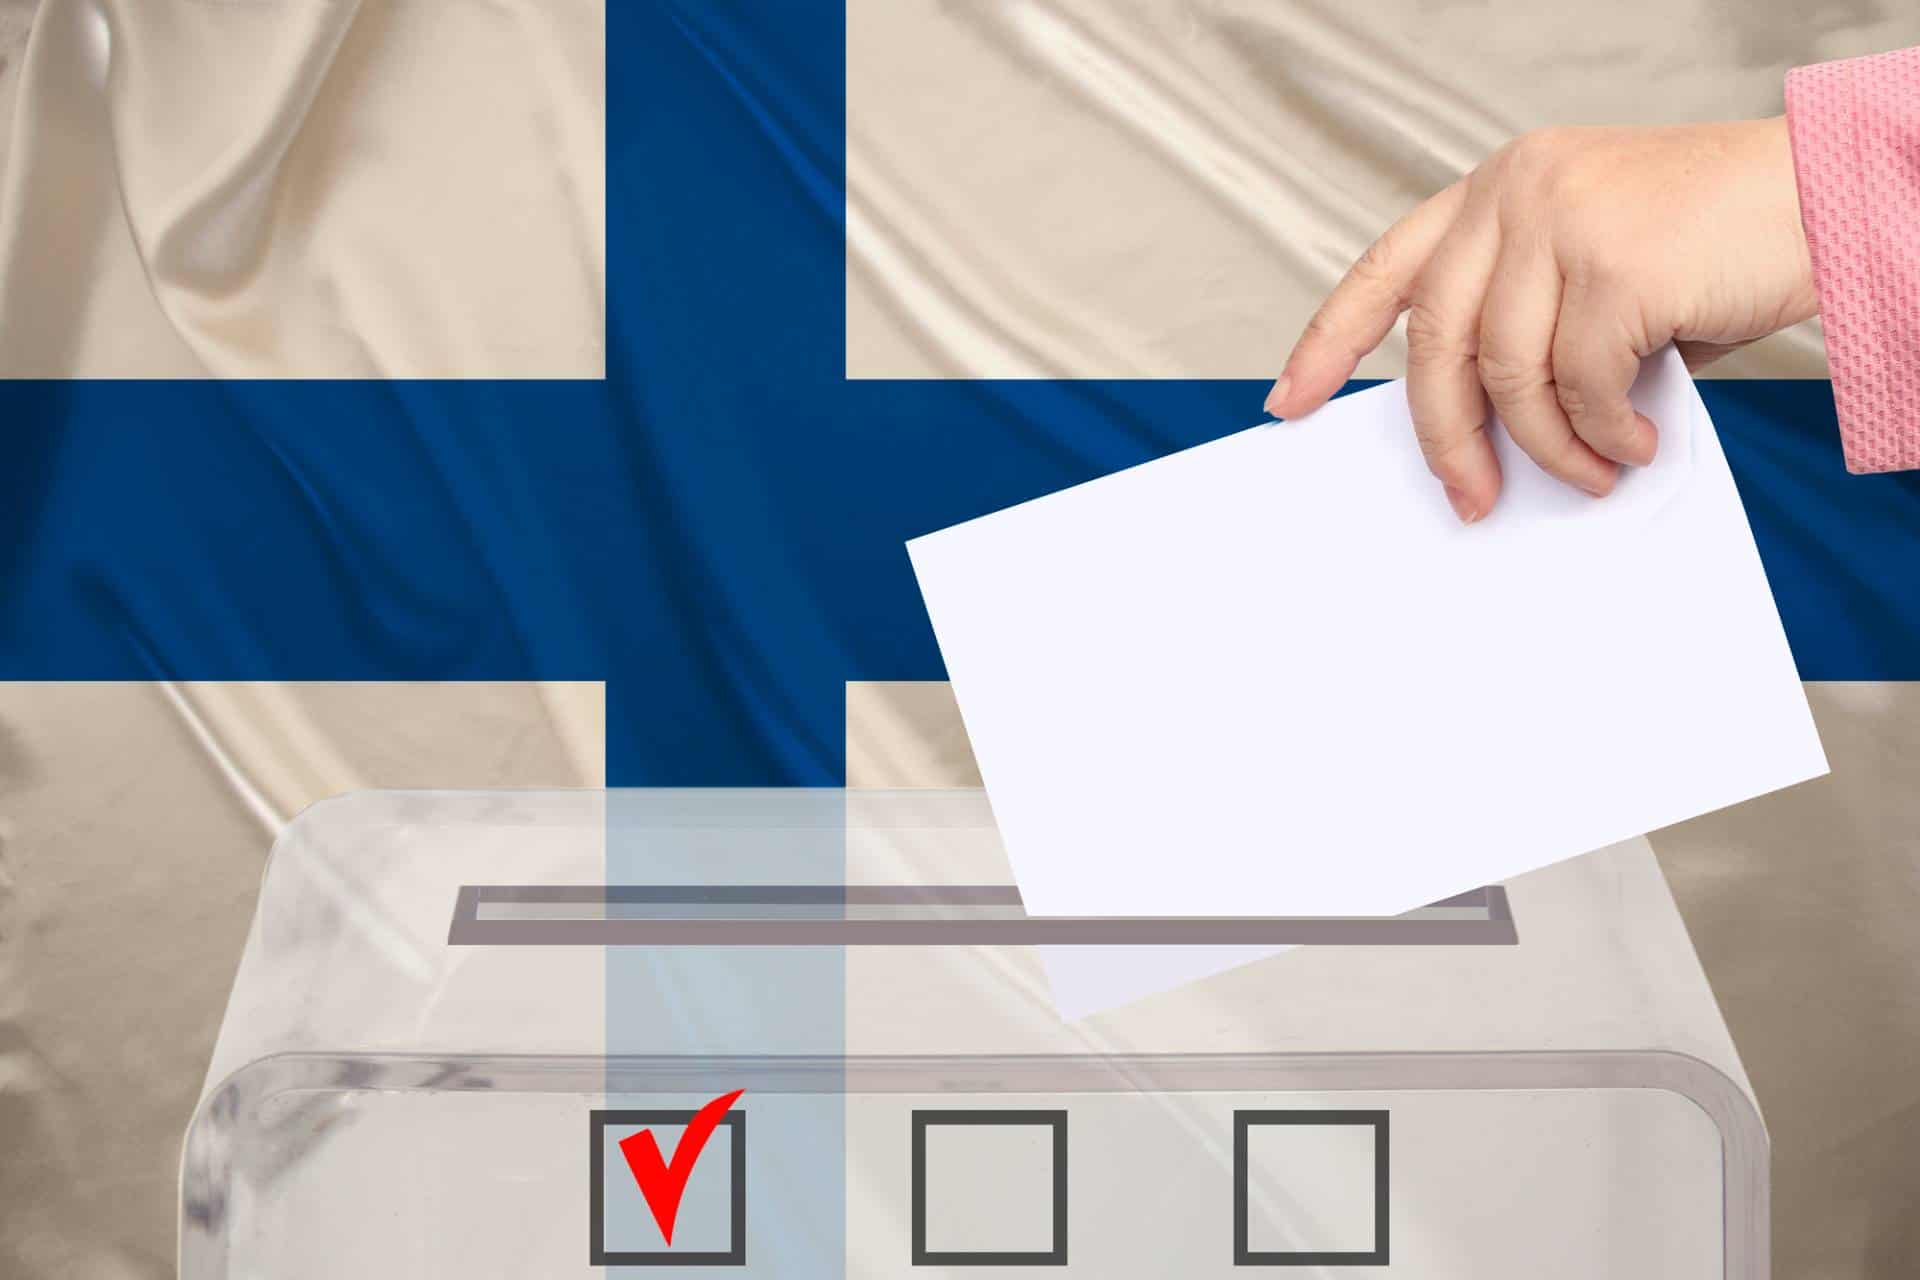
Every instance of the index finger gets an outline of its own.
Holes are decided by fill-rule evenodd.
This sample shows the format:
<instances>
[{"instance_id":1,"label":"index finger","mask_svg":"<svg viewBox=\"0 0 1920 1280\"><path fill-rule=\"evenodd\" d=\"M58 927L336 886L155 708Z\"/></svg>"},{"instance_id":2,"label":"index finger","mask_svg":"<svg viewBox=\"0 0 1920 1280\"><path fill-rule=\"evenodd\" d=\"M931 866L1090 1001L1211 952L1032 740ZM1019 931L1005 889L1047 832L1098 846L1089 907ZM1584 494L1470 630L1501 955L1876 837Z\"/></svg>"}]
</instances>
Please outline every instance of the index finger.
<instances>
[{"instance_id":1,"label":"index finger","mask_svg":"<svg viewBox=\"0 0 1920 1280\"><path fill-rule=\"evenodd\" d=\"M1429 198L1393 225L1357 260L1319 308L1296 343L1264 406L1277 418L1298 417L1323 405L1353 373L1359 361L1384 339L1406 306L1415 282L1458 215L1466 196L1464 179Z\"/></svg>"}]
</instances>

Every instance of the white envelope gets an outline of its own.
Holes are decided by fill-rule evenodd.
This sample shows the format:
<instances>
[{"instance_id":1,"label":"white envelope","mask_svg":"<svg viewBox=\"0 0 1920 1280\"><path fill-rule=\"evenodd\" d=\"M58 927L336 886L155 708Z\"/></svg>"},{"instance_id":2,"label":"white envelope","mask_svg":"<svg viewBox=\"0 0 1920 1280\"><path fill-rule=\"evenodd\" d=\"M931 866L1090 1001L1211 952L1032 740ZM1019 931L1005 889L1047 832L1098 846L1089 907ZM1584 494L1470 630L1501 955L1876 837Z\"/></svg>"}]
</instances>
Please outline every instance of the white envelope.
<instances>
[{"instance_id":1,"label":"white envelope","mask_svg":"<svg viewBox=\"0 0 1920 1280\"><path fill-rule=\"evenodd\" d=\"M1662 433L1656 462L1625 473L1613 496L1596 501L1546 476L1494 427L1506 478L1501 501L1482 523L1461 527L1417 451L1400 382L1355 393L1298 422L1262 426L911 541L907 546L1028 912L1039 915L1391 915L1825 773L1827 766L1734 484L1712 425L1678 356L1669 350L1648 361L1632 394ZM1237 950L1050 969L1063 1010L1085 1013L1250 957Z\"/></svg>"}]
</instances>

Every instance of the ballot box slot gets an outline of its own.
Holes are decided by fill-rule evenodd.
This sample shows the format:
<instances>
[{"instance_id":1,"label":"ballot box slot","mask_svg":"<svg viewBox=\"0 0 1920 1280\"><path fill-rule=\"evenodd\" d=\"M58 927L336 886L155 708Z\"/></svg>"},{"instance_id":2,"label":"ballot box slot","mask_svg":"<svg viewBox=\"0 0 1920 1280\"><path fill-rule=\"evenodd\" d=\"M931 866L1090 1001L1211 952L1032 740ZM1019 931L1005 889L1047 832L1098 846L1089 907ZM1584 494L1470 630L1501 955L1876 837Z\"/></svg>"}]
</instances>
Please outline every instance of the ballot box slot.
<instances>
[{"instance_id":1,"label":"ballot box slot","mask_svg":"<svg viewBox=\"0 0 1920 1280\"><path fill-rule=\"evenodd\" d=\"M824 946L1030 945L1171 946L1226 945L1514 945L1519 937L1504 888L1490 885L1395 917L1071 917L1027 915L1016 887L1007 885L728 885L467 885L457 891L448 939L451 945Z\"/></svg>"}]
</instances>

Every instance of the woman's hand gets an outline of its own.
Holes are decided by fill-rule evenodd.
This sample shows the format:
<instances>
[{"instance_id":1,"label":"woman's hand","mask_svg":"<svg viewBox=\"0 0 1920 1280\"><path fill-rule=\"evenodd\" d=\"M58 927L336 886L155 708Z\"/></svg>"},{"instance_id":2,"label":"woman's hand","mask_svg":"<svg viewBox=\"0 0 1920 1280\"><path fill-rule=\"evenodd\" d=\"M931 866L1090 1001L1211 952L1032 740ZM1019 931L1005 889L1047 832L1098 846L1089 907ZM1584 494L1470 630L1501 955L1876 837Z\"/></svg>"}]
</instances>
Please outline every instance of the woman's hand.
<instances>
[{"instance_id":1,"label":"woman's hand","mask_svg":"<svg viewBox=\"0 0 1920 1280\"><path fill-rule=\"evenodd\" d=\"M1356 263L1306 327L1265 405L1278 418L1298 417L1322 405L1387 334L1401 311L1408 311L1408 397L1420 446L1462 521L1484 517L1498 496L1502 477L1485 429L1489 399L1518 446L1546 471L1598 497L1611 491L1621 464L1645 465L1656 453L1657 428L1627 401L1640 359L1672 340L1694 369L1726 352L1813 315L1817 306L1784 119L1661 128L1567 128L1528 133L1400 220Z\"/></svg>"}]
</instances>

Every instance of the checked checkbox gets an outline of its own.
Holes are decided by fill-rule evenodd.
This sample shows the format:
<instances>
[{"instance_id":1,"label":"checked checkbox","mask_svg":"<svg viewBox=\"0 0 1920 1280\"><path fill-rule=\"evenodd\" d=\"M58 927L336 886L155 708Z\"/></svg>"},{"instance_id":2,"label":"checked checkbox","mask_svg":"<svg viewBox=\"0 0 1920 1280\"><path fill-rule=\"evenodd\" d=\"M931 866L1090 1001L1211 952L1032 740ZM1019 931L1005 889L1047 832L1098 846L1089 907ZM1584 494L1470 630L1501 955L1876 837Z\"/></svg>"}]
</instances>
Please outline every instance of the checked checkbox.
<instances>
[{"instance_id":1,"label":"checked checkbox","mask_svg":"<svg viewBox=\"0 0 1920 1280\"><path fill-rule=\"evenodd\" d=\"M592 1206L590 1262L595 1265L745 1266L745 1113L730 1109L742 1094L736 1090L693 1110L597 1110L592 1112L590 1164Z\"/></svg>"}]
</instances>

